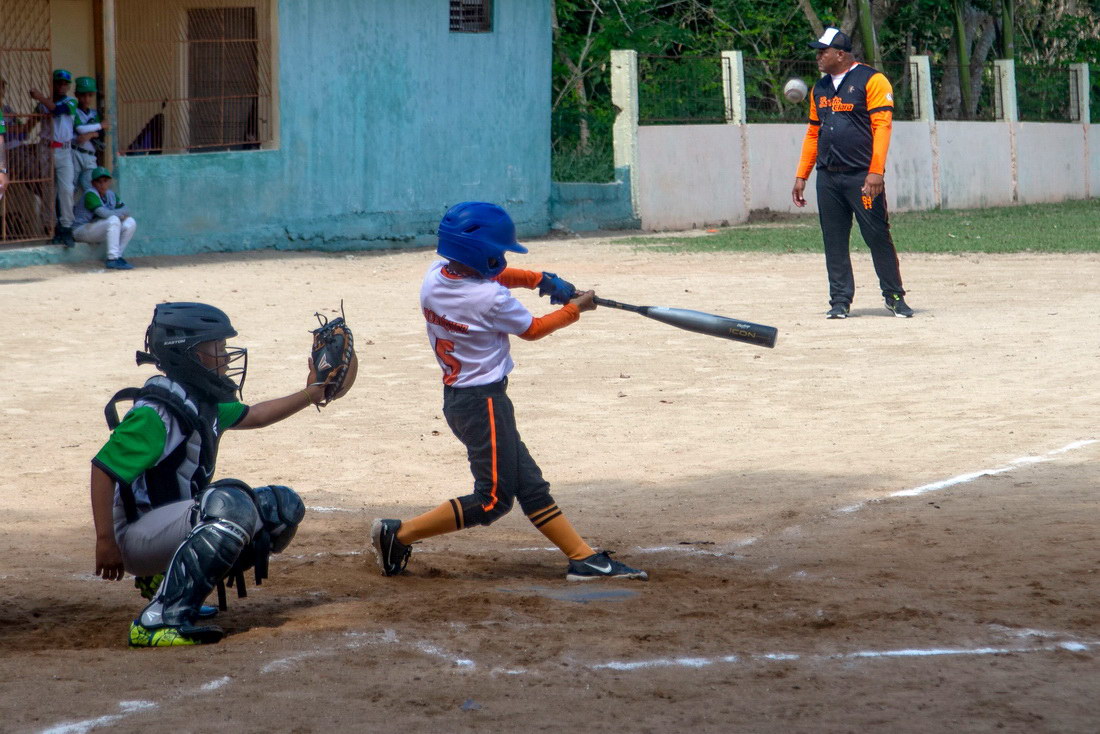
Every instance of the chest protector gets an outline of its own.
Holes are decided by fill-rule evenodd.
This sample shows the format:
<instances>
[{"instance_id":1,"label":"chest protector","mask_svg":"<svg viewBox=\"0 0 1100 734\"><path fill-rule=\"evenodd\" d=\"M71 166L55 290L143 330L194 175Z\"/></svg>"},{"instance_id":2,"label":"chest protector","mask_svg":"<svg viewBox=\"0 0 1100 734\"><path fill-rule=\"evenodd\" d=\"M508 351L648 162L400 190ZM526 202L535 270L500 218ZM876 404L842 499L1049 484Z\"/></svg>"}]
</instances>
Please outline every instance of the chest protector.
<instances>
[{"instance_id":1,"label":"chest protector","mask_svg":"<svg viewBox=\"0 0 1100 734\"><path fill-rule=\"evenodd\" d=\"M218 405L192 398L180 384L159 375L151 378L140 388L132 387L119 390L105 406L104 412L108 427L113 431L121 422L115 405L123 400L151 402L163 407L177 422L185 438L171 453L143 474L151 508L196 497L207 487L214 473L220 436L217 431ZM135 522L140 515L132 484L118 482L119 492L128 522Z\"/></svg>"}]
</instances>

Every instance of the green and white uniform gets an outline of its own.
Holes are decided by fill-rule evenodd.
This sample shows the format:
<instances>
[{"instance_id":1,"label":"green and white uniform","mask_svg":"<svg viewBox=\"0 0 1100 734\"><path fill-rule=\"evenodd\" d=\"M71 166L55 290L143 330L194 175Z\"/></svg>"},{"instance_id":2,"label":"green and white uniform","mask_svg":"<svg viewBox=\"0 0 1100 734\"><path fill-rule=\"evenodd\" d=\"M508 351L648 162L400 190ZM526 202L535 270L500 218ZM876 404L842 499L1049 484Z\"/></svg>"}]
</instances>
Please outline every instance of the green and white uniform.
<instances>
[{"instance_id":1,"label":"green and white uniform","mask_svg":"<svg viewBox=\"0 0 1100 734\"><path fill-rule=\"evenodd\" d=\"M73 150L74 177L76 184L76 192L82 192L91 188L91 173L98 164L96 158L96 148L91 139L81 143L74 143ZM74 111L74 121L75 135L79 136L91 132L97 132L102 130L102 120L96 109L84 110L78 106Z\"/></svg>"},{"instance_id":2,"label":"green and white uniform","mask_svg":"<svg viewBox=\"0 0 1100 734\"><path fill-rule=\"evenodd\" d=\"M93 244L106 243L106 259L112 260L121 258L136 230L136 220L130 215L128 207L117 197L114 191L109 189L102 196L93 188L88 190L78 199L75 210L73 235L76 240Z\"/></svg>"},{"instance_id":3,"label":"green and white uniform","mask_svg":"<svg viewBox=\"0 0 1100 734\"><path fill-rule=\"evenodd\" d=\"M195 524L196 498L209 483L214 470L218 441L223 433L237 424L247 415L248 407L238 401L204 407L189 396L182 386L160 375L145 383L171 392L197 417L202 426L189 432L166 400L140 396L92 461L115 481L114 523L116 539L123 555L125 569L137 576L147 576L164 572L176 551ZM202 445L204 432L208 446Z\"/></svg>"},{"instance_id":4,"label":"green and white uniform","mask_svg":"<svg viewBox=\"0 0 1100 734\"><path fill-rule=\"evenodd\" d=\"M65 229L73 228L73 205L75 178L73 156L71 148L74 135L77 99L66 96L53 102L53 108L38 104L39 112L50 116L48 120L43 120L40 126L40 132L43 148L53 159L57 203L59 211L58 224Z\"/></svg>"}]
</instances>

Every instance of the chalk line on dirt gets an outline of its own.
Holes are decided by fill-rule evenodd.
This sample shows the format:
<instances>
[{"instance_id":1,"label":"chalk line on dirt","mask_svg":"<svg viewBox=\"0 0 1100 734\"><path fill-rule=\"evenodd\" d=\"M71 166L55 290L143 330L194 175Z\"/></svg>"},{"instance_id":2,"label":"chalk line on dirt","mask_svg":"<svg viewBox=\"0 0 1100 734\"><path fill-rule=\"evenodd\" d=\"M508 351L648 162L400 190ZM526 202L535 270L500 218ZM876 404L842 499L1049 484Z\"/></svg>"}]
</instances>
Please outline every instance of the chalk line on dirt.
<instances>
[{"instance_id":1,"label":"chalk line on dirt","mask_svg":"<svg viewBox=\"0 0 1100 734\"><path fill-rule=\"evenodd\" d=\"M750 663L756 661L805 661L826 662L880 658L914 658L948 656L972 656L1066 651L1073 652L1084 652L1100 646L1100 641L1068 641L1051 644L1034 646L959 648L913 648L889 650L867 650L830 654L769 653L755 654L734 654L717 656L656 658L636 661L612 661L587 665L591 670L612 670L622 672L667 667L702 668L720 664Z\"/></svg>"},{"instance_id":2,"label":"chalk line on dirt","mask_svg":"<svg viewBox=\"0 0 1100 734\"><path fill-rule=\"evenodd\" d=\"M1027 456L1014 459L1005 466L965 473L947 479L892 493L880 498L872 498L835 510L833 514L851 514L872 503L880 502L890 498L916 496L971 482L982 477L997 475L1030 465L1050 461L1056 456L1099 442L1095 439L1085 439L1076 441L1038 456ZM635 547L635 551L641 553L680 553L718 557L737 557L733 549L755 544L760 538L751 537L742 540L724 544L706 550L689 546ZM796 525L778 531L783 534L797 533L801 527Z\"/></svg>"},{"instance_id":3,"label":"chalk line on dirt","mask_svg":"<svg viewBox=\"0 0 1100 734\"><path fill-rule=\"evenodd\" d=\"M65 722L42 730L41 734L85 734L95 728L115 723L134 713L155 709L157 704L151 701L123 701L119 703L120 713L102 716L78 722Z\"/></svg>"},{"instance_id":4,"label":"chalk line on dirt","mask_svg":"<svg viewBox=\"0 0 1100 734\"><path fill-rule=\"evenodd\" d=\"M951 478L892 493L883 498L867 500L836 510L840 513L849 513L857 511L870 502L876 502L895 497L907 497L916 496L971 482L982 477L996 475L1012 471L1021 467L1049 461L1054 457L1098 442L1097 440L1087 439L1076 441L1038 456L1025 456L1010 461L1008 465L961 474Z\"/></svg>"}]
</instances>

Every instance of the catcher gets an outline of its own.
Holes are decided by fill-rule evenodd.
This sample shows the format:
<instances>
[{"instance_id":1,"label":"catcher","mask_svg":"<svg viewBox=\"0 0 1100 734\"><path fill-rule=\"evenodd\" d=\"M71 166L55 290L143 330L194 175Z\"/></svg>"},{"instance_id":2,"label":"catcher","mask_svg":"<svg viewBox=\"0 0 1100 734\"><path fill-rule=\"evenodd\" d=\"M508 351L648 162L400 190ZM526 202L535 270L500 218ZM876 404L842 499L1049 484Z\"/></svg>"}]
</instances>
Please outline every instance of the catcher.
<instances>
[{"instance_id":1,"label":"catcher","mask_svg":"<svg viewBox=\"0 0 1100 734\"><path fill-rule=\"evenodd\" d=\"M224 578L243 596L244 571L254 567L257 584L266 577L268 555L288 547L306 510L299 496L288 487L272 485L253 488L236 479L212 481L220 438L226 430L261 428L283 420L311 405L321 405L346 393L354 376L354 351L343 319L333 320L331 330L317 329L314 354L333 365L329 370L317 369L311 356L306 387L286 396L249 406L238 400L247 372L247 349L226 347L226 340L238 335L224 312L207 304L182 302L157 304L145 338L145 351L137 352L137 364L153 364L165 374L151 377L142 388L126 388L115 395L104 410L113 434L91 462L91 501L96 537L96 574L107 580L121 580L127 571L138 577L136 585L150 601L130 627L129 644L134 647L158 647L217 643L224 635L222 628L201 622L218 611L202 603L216 585L224 609ZM337 355L331 354L329 334L339 327L346 336ZM119 422L116 402L132 399L134 405Z\"/></svg>"}]
</instances>

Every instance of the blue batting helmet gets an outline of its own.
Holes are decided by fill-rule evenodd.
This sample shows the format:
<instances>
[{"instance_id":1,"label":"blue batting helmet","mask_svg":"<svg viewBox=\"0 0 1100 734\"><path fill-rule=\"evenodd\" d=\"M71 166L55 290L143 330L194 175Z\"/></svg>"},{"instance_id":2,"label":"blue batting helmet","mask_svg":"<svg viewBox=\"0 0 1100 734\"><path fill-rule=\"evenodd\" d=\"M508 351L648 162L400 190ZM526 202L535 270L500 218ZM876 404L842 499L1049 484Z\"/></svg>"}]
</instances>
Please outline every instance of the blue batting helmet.
<instances>
[{"instance_id":1,"label":"blue batting helmet","mask_svg":"<svg viewBox=\"0 0 1100 734\"><path fill-rule=\"evenodd\" d=\"M437 254L470 267L486 278L496 277L506 266L505 252L527 253L528 249L516 241L515 226L511 218L503 208L491 203L470 201L457 204L447 211L439 225Z\"/></svg>"}]
</instances>

